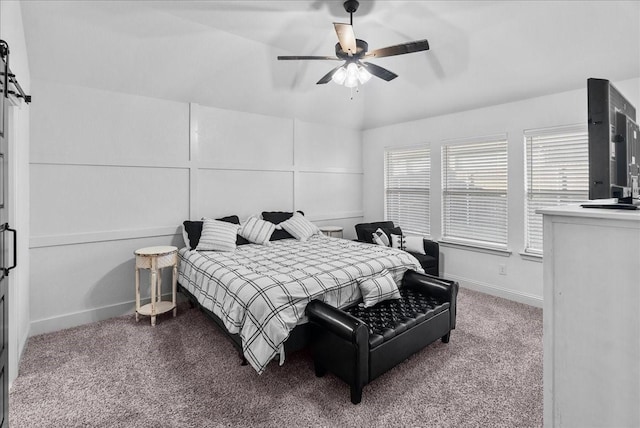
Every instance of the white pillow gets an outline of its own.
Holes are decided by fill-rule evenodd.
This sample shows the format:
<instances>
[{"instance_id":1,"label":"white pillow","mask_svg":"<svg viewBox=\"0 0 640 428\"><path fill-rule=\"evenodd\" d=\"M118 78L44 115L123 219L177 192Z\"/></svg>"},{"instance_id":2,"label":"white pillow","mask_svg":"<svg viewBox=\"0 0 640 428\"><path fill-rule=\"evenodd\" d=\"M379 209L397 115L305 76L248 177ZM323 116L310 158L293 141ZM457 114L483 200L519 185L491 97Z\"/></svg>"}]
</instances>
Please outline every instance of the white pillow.
<instances>
[{"instance_id":1,"label":"white pillow","mask_svg":"<svg viewBox=\"0 0 640 428\"><path fill-rule=\"evenodd\" d=\"M380 274L366 278L358 278L357 282L363 297L364 307L370 307L382 301L393 299L400 299L401 296L393 277L388 270L384 269Z\"/></svg>"},{"instance_id":2,"label":"white pillow","mask_svg":"<svg viewBox=\"0 0 640 428\"><path fill-rule=\"evenodd\" d=\"M391 244L392 248L402 249L403 250L405 249L406 241L406 236L402 235L391 234Z\"/></svg>"},{"instance_id":3,"label":"white pillow","mask_svg":"<svg viewBox=\"0 0 640 428\"><path fill-rule=\"evenodd\" d=\"M270 245L269 240L275 229L275 225L273 223L254 217L250 217L242 226L239 231L238 234L253 243L264 245Z\"/></svg>"},{"instance_id":4,"label":"white pillow","mask_svg":"<svg viewBox=\"0 0 640 428\"><path fill-rule=\"evenodd\" d=\"M319 228L299 213L295 212L292 217L285 221L280 223L281 227L295 238L301 241L306 241L307 239L315 234L319 234L320 232Z\"/></svg>"},{"instance_id":5,"label":"white pillow","mask_svg":"<svg viewBox=\"0 0 640 428\"><path fill-rule=\"evenodd\" d=\"M208 218L204 218L201 237L196 247L196 250L201 251L234 251L236 248L236 242L238 229L238 225Z\"/></svg>"},{"instance_id":6,"label":"white pillow","mask_svg":"<svg viewBox=\"0 0 640 428\"><path fill-rule=\"evenodd\" d=\"M181 225L182 229L182 236L184 244L184 246L190 249L190 243L187 232L184 226L184 224Z\"/></svg>"},{"instance_id":7,"label":"white pillow","mask_svg":"<svg viewBox=\"0 0 640 428\"><path fill-rule=\"evenodd\" d=\"M422 254L426 254L424 248L424 242L423 237L419 236L405 236L404 238L405 240L404 249L409 252Z\"/></svg>"},{"instance_id":8,"label":"white pillow","mask_svg":"<svg viewBox=\"0 0 640 428\"><path fill-rule=\"evenodd\" d=\"M378 228L373 234L373 241L375 244L389 247L390 245L389 239L388 237L381 228Z\"/></svg>"}]
</instances>

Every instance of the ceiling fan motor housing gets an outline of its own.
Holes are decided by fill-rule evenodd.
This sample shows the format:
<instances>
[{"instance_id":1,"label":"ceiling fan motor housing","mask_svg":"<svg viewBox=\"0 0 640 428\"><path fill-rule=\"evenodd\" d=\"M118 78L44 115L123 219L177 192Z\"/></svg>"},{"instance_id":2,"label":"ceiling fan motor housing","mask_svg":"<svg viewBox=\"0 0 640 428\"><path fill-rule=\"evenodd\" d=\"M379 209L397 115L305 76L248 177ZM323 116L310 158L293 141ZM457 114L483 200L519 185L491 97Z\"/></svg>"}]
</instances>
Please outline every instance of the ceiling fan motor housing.
<instances>
[{"instance_id":1,"label":"ceiling fan motor housing","mask_svg":"<svg viewBox=\"0 0 640 428\"><path fill-rule=\"evenodd\" d=\"M367 53L368 49L368 43L365 41L360 39L356 39L356 53L349 57L349 53L344 51L339 42L335 46L335 52L337 57L341 59L349 61L350 60L356 60L361 58Z\"/></svg>"}]
</instances>

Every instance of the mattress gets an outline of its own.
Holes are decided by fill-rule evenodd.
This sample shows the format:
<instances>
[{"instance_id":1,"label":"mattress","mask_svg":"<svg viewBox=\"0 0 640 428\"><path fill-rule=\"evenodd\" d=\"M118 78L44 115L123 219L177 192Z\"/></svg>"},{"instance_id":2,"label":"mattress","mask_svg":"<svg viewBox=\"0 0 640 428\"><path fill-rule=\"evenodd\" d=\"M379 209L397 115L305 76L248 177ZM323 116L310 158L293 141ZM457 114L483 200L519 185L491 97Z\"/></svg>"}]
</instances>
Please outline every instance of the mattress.
<instances>
[{"instance_id":1,"label":"mattress","mask_svg":"<svg viewBox=\"0 0 640 428\"><path fill-rule=\"evenodd\" d=\"M343 307L361 299L356 279L373 276L386 268L399 284L405 271L409 269L423 272L419 262L407 252L391 248L314 234L308 241L303 242L293 239L273 241L268 245L249 244L240 246L233 252L197 251L184 248L179 251L180 262L178 272L179 283L190 292L202 306L217 315L230 333L240 335L244 357L258 373L262 373L273 358L280 354L280 363L284 362L284 343L294 327L303 320L307 303L316 298L336 307Z\"/></svg>"}]
</instances>

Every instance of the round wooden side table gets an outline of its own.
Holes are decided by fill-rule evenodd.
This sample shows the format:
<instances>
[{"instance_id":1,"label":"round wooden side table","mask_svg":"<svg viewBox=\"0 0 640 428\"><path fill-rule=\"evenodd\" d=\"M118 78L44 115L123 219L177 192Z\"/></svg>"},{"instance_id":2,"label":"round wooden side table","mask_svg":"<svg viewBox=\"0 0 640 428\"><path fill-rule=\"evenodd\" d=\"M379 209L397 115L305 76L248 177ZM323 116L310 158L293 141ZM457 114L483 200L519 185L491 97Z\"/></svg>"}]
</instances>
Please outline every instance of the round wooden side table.
<instances>
[{"instance_id":1,"label":"round wooden side table","mask_svg":"<svg viewBox=\"0 0 640 428\"><path fill-rule=\"evenodd\" d=\"M134 253L136 257L135 274L136 314L136 322L139 322L139 315L151 316L151 325L155 327L157 315L173 310L173 316L175 317L177 313L176 297L177 289L177 277L178 249L174 246L158 246L138 249ZM161 298L161 280L160 269L172 266L172 301L163 301ZM140 304L140 274L139 269L150 269L150 280L151 302L142 306Z\"/></svg>"}]
</instances>

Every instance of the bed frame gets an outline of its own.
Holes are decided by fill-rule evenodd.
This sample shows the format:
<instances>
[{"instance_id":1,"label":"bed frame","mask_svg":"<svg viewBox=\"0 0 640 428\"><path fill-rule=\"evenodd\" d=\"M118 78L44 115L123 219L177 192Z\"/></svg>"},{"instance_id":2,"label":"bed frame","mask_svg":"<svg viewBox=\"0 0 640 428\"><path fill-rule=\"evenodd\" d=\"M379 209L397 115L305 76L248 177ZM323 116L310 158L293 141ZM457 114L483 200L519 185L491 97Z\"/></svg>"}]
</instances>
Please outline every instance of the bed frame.
<instances>
[{"instance_id":1,"label":"bed frame","mask_svg":"<svg viewBox=\"0 0 640 428\"><path fill-rule=\"evenodd\" d=\"M186 296L191 306L199 309L218 326L221 330L231 341L238 351L241 359L241 365L246 365L248 364L243 354L241 339L239 334L233 334L228 331L219 317L209 310L203 307L197 300L188 290L178 283L178 291ZM307 347L310 343L311 327L309 323L304 323L296 326L291 332L284 344L285 352L287 355Z\"/></svg>"}]
</instances>

